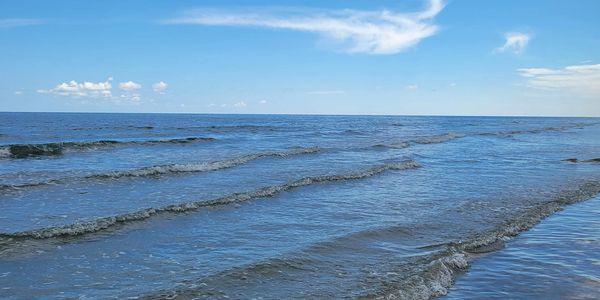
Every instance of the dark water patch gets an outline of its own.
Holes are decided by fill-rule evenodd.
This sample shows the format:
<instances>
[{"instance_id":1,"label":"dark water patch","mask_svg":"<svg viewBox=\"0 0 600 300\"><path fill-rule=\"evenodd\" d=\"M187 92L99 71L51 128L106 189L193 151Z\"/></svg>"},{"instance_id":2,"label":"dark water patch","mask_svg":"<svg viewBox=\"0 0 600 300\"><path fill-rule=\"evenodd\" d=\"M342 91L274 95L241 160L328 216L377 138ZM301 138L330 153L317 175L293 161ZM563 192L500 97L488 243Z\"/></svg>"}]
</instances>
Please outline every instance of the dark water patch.
<instances>
[{"instance_id":1,"label":"dark water patch","mask_svg":"<svg viewBox=\"0 0 600 300\"><path fill-rule=\"evenodd\" d=\"M54 143L32 144L16 144L0 146L0 158L14 158L19 159L32 157L51 156L59 156L69 151L92 151L102 148L113 147L119 145L146 145L169 144L186 144L200 142L207 142L214 141L214 138L204 137L189 137L185 138L179 138L158 140L130 141L104 140L84 142L62 142Z\"/></svg>"},{"instance_id":2,"label":"dark water patch","mask_svg":"<svg viewBox=\"0 0 600 300\"><path fill-rule=\"evenodd\" d=\"M572 163L575 164L579 163L588 164L600 164L600 158L596 158L584 160L580 160L576 158L570 158L562 160L562 162Z\"/></svg>"},{"instance_id":3,"label":"dark water patch","mask_svg":"<svg viewBox=\"0 0 600 300\"><path fill-rule=\"evenodd\" d=\"M182 203L161 207L144 209L136 212L120 215L101 218L89 221L81 222L63 226L46 228L20 232L0 234L0 238L5 240L26 239L43 239L67 236L77 236L96 232L116 227L127 223L145 220L157 215L169 213L185 213L205 208L224 206L248 201L260 198L267 198L276 196L283 192L310 185L317 184L362 179L377 175L390 170L403 170L412 169L420 167L415 161L409 160L400 162L388 163L360 171L335 175L326 175L306 177L298 180L278 185L265 187L252 191L235 193L222 197L210 200L202 200Z\"/></svg>"}]
</instances>

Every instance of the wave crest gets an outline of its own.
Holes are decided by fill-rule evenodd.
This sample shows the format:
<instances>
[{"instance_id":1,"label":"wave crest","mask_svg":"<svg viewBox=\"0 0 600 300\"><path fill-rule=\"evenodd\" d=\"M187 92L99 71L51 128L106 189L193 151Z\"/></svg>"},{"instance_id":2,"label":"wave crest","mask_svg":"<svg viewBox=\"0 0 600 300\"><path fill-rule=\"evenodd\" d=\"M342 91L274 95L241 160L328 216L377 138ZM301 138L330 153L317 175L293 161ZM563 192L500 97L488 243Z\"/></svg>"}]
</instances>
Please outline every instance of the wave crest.
<instances>
[{"instance_id":1,"label":"wave crest","mask_svg":"<svg viewBox=\"0 0 600 300\"><path fill-rule=\"evenodd\" d=\"M278 185L261 188L253 191L236 193L223 197L210 200L204 200L175 204L157 208L148 208L136 212L115 216L105 217L89 221L81 222L62 226L45 228L21 232L0 234L0 238L9 239L44 239L63 236L76 236L105 230L126 223L144 220L159 214L170 213L183 213L192 211L207 207L223 206L235 203L239 203L259 198L263 198L274 197L282 192L305 186L315 184L341 181L354 180L370 177L391 170L404 170L417 168L421 166L416 162L411 160L389 163L364 170L350 173L334 175L326 175L307 177L294 181Z\"/></svg>"}]
</instances>

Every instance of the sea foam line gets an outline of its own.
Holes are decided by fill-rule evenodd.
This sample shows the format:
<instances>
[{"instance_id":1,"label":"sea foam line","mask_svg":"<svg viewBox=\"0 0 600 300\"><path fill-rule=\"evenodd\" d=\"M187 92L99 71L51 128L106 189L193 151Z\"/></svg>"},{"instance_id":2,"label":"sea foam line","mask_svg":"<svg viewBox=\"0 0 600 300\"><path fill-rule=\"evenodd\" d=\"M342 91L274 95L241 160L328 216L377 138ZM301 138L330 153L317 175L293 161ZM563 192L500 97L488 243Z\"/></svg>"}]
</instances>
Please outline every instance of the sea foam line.
<instances>
[{"instance_id":1,"label":"sea foam line","mask_svg":"<svg viewBox=\"0 0 600 300\"><path fill-rule=\"evenodd\" d=\"M259 198L273 197L283 192L297 188L314 184L362 179L369 177L391 170L401 170L412 169L420 167L418 163L412 160L408 160L400 162L389 163L374 167L361 171L343 174L333 175L324 175L307 177L294 181L278 185L261 188L253 191L236 193L223 197L210 200L204 200L182 203L156 208L148 208L132 213L115 216L105 217L89 221L82 222L56 227L52 227L13 233L6 233L0 234L0 237L4 239L44 239L63 236L77 236L108 229L123 224L147 219L160 214L169 213L183 213L197 210L202 208L220 206L243 202Z\"/></svg>"}]
</instances>

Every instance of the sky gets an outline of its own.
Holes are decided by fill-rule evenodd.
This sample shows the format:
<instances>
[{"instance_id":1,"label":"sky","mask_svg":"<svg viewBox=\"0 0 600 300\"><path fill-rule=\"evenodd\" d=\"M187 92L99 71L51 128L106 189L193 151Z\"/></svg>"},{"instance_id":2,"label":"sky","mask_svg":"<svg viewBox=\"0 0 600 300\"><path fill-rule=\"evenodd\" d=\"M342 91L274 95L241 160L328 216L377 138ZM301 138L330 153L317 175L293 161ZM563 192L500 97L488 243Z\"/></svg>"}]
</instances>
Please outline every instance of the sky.
<instances>
[{"instance_id":1,"label":"sky","mask_svg":"<svg viewBox=\"0 0 600 300\"><path fill-rule=\"evenodd\" d=\"M365 0L289 1L257 0L151 1L129 0L80 1L68 0L5 0L0 2L0 111L128 112L272 114L453 115L600 116L600 1L594 0L393 0Z\"/></svg>"}]
</instances>

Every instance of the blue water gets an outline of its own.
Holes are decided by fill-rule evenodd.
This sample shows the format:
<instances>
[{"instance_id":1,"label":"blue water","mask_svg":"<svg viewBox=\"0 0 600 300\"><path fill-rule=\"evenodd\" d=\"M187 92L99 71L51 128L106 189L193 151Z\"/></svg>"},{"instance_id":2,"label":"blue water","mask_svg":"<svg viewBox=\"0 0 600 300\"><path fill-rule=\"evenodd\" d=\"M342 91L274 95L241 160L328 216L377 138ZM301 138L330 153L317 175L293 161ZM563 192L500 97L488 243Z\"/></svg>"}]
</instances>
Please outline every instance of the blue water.
<instances>
[{"instance_id":1,"label":"blue water","mask_svg":"<svg viewBox=\"0 0 600 300\"><path fill-rule=\"evenodd\" d=\"M356 116L217 115L13 113L0 113L0 298L122 298L126 297L233 298L427 298L445 294L454 277L482 252L495 250L497 245L565 205L589 199L600 192L600 148L600 120L591 118L531 118Z\"/></svg>"},{"instance_id":2,"label":"blue water","mask_svg":"<svg viewBox=\"0 0 600 300\"><path fill-rule=\"evenodd\" d=\"M544 221L507 244L506 249L478 258L464 276L459 277L457 282L445 299L473 299L477 298L494 299L518 298L523 299L597 299L600 295L600 219L600 196L588 201L571 206Z\"/></svg>"}]
</instances>

